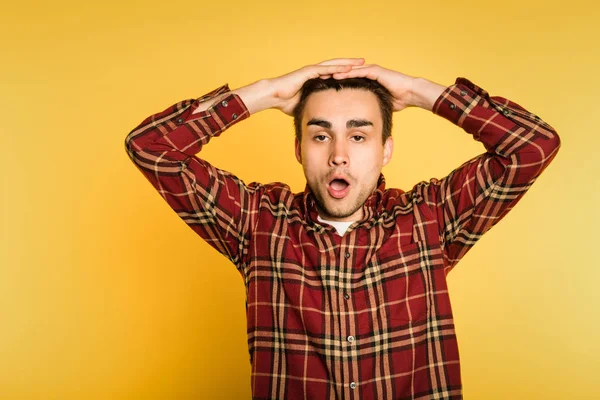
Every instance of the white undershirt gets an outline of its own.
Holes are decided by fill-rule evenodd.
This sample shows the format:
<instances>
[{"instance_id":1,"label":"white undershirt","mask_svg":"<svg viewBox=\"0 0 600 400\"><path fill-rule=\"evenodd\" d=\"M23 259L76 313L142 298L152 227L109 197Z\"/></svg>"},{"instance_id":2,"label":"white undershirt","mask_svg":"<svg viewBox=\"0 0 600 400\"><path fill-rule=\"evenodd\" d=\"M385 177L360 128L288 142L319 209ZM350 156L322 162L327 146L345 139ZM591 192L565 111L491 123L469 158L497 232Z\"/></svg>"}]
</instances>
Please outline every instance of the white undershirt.
<instances>
[{"instance_id":1,"label":"white undershirt","mask_svg":"<svg viewBox=\"0 0 600 400\"><path fill-rule=\"evenodd\" d=\"M336 230L340 236L343 236L349 227L351 225L356 221L348 221L342 222L325 220L318 216L318 221L326 223L332 225Z\"/></svg>"}]
</instances>

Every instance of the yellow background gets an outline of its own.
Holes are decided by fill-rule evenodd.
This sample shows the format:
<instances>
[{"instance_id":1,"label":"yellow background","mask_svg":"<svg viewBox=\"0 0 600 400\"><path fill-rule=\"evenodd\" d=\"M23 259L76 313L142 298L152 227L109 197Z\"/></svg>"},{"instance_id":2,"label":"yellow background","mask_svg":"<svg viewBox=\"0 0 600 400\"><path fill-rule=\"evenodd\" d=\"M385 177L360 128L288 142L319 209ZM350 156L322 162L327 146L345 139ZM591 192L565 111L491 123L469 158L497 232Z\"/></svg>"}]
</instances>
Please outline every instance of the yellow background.
<instances>
[{"instance_id":1,"label":"yellow background","mask_svg":"<svg viewBox=\"0 0 600 400\"><path fill-rule=\"evenodd\" d=\"M270 2L137 1L79 2L61 0L54 2L15 1L2 5L0 25L1 208L0 329L0 399L241 399L250 397L250 368L247 350L243 282L236 269L184 224L132 164L124 150L125 135L146 117L180 100L197 97L226 82L234 88L333 57L362 57L373 63L448 85L463 75L493 94L507 97L536 113L557 129L563 142L559 155L511 213L482 239L450 274L449 280L461 355L464 392L466 399L599 399L600 342L599 337L598 177L599 9L591 2L506 1ZM250 182L286 181L297 191L304 189L303 171L293 156L293 127L291 118L273 109L252 116L213 141L202 153L204 158ZM409 188L418 181L443 176L468 159L482 152L483 147L454 125L421 109L410 109L394 115L395 155L384 171L389 187Z\"/></svg>"}]
</instances>

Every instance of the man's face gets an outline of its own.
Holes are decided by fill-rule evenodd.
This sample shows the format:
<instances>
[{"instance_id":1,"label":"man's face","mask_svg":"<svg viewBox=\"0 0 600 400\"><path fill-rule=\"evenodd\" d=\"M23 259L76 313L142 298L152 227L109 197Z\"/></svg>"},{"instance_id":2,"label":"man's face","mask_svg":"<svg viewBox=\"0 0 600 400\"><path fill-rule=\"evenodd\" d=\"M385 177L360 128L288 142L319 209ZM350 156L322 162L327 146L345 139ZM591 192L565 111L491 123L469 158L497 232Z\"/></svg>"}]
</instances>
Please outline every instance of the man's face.
<instances>
[{"instance_id":1,"label":"man's face","mask_svg":"<svg viewBox=\"0 0 600 400\"><path fill-rule=\"evenodd\" d=\"M306 102L302 118L302 140L300 144L296 139L296 157L303 167L307 183L317 199L319 214L322 218L335 221L353 221L362 218L362 206L376 186L382 167L388 163L392 155L393 141L391 137L387 139L385 145L382 144L382 120L380 108L375 93L361 89L343 89L339 91L330 89L311 94Z\"/></svg>"}]
</instances>

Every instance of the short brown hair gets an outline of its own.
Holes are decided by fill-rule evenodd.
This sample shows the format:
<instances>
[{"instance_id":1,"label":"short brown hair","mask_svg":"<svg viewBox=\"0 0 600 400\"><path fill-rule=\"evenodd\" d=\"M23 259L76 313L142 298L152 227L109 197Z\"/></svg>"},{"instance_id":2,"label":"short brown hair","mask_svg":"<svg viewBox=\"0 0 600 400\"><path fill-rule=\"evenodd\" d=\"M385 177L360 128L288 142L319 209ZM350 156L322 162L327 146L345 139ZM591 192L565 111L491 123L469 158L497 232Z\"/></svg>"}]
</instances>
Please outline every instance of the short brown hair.
<instances>
[{"instance_id":1,"label":"short brown hair","mask_svg":"<svg viewBox=\"0 0 600 400\"><path fill-rule=\"evenodd\" d=\"M303 112L307 99L313 93L333 89L337 91L344 89L359 89L371 91L377 96L383 122L382 131L382 142L384 143L391 136L393 107L392 103L393 97L387 89L377 81L367 78L355 78L339 79L331 78L327 79L316 78L305 81L301 89L301 96L299 101L293 111L294 123L296 137L300 143L302 137L301 122Z\"/></svg>"}]
</instances>

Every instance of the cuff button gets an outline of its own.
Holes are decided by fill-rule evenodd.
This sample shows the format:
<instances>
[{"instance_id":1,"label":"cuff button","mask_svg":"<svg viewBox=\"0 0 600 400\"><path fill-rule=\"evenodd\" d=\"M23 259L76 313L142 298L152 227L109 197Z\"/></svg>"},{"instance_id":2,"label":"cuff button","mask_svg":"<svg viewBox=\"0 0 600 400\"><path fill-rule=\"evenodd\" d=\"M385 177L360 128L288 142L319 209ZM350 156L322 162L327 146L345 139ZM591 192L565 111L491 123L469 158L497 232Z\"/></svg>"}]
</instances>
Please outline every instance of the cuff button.
<instances>
[{"instance_id":1,"label":"cuff button","mask_svg":"<svg viewBox=\"0 0 600 400\"><path fill-rule=\"evenodd\" d=\"M465 90L461 90L460 95L462 96L466 96L467 92Z\"/></svg>"},{"instance_id":2,"label":"cuff button","mask_svg":"<svg viewBox=\"0 0 600 400\"><path fill-rule=\"evenodd\" d=\"M452 103L449 105L450 109L455 109L456 107L457 106L453 103Z\"/></svg>"},{"instance_id":3,"label":"cuff button","mask_svg":"<svg viewBox=\"0 0 600 400\"><path fill-rule=\"evenodd\" d=\"M224 99L221 103L221 104L223 107L227 107L228 106L228 102L225 100Z\"/></svg>"},{"instance_id":4,"label":"cuff button","mask_svg":"<svg viewBox=\"0 0 600 400\"><path fill-rule=\"evenodd\" d=\"M238 116L235 112L233 115L232 113L232 119L235 120L239 117Z\"/></svg>"}]
</instances>

